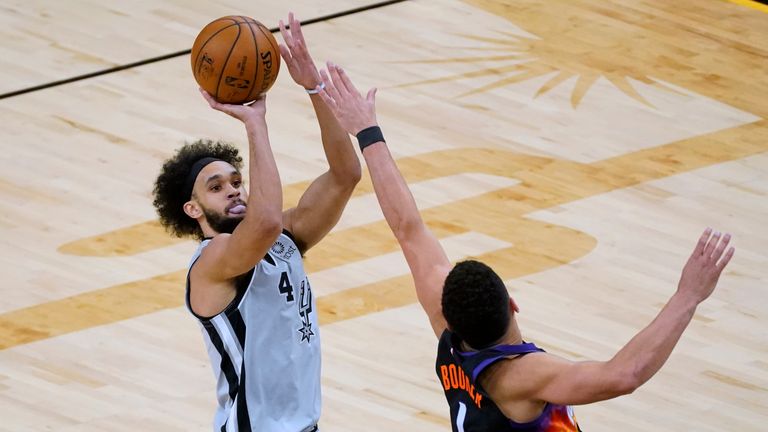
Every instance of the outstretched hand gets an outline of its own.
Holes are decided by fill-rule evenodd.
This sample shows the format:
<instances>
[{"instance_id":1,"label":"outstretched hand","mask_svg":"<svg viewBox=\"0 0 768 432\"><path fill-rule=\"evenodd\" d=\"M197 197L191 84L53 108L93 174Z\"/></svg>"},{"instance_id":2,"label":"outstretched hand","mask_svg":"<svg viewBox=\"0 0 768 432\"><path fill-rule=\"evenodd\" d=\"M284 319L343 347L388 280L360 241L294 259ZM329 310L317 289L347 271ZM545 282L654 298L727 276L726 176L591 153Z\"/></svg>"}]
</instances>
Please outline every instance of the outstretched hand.
<instances>
[{"instance_id":1,"label":"outstretched hand","mask_svg":"<svg viewBox=\"0 0 768 432\"><path fill-rule=\"evenodd\" d=\"M253 120L264 119L266 112L266 96L264 95L251 103L246 105L224 104L217 101L207 92L201 88L199 90L208 103L210 107L229 115L245 123Z\"/></svg>"},{"instance_id":2,"label":"outstretched hand","mask_svg":"<svg viewBox=\"0 0 768 432\"><path fill-rule=\"evenodd\" d=\"M327 65L328 71L323 70L319 71L325 87L319 94L332 112L341 126L350 134L355 135L366 128L377 125L375 109L375 100L376 88L369 89L365 98L360 93L342 68L329 62Z\"/></svg>"},{"instance_id":3,"label":"outstretched hand","mask_svg":"<svg viewBox=\"0 0 768 432\"><path fill-rule=\"evenodd\" d=\"M714 233L708 228L701 236L693 252L685 266L678 287L678 292L693 296L697 302L701 302L711 295L723 270L736 252L734 247L727 248L731 238L730 234L721 235L718 231Z\"/></svg>"},{"instance_id":4,"label":"outstretched hand","mask_svg":"<svg viewBox=\"0 0 768 432\"><path fill-rule=\"evenodd\" d=\"M314 89L320 84L321 80L320 76L307 47L301 28L300 22L295 18L293 13L289 13L288 22L290 28L286 28L285 24L281 19L279 22L279 29L285 44L279 44L280 53L286 65L293 80L306 89Z\"/></svg>"}]
</instances>

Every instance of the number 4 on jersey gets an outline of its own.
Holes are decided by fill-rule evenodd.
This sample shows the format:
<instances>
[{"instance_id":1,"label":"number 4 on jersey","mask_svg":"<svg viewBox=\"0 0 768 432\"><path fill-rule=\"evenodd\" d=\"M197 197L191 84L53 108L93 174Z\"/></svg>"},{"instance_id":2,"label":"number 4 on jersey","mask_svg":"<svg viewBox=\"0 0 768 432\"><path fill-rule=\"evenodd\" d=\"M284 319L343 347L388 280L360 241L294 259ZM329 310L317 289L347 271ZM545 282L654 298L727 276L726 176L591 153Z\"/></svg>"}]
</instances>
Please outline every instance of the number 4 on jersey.
<instances>
[{"instance_id":1,"label":"number 4 on jersey","mask_svg":"<svg viewBox=\"0 0 768 432\"><path fill-rule=\"evenodd\" d=\"M279 284L279 292L282 294L286 294L286 302L294 302L293 287L290 282L287 272L282 272Z\"/></svg>"}]
</instances>

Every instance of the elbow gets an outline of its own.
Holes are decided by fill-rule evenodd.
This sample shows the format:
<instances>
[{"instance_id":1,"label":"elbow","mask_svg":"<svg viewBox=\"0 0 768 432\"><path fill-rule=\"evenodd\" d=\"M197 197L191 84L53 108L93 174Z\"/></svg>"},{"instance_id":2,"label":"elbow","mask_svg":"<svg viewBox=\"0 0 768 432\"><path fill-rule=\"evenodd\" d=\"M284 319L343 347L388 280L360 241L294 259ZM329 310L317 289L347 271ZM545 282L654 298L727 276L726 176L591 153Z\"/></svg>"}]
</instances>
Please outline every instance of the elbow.
<instances>
[{"instance_id":1,"label":"elbow","mask_svg":"<svg viewBox=\"0 0 768 432\"><path fill-rule=\"evenodd\" d=\"M610 398L631 394L639 388L644 382L639 371L634 364L620 364L615 361L611 361L607 363L608 368L604 377Z\"/></svg>"},{"instance_id":2,"label":"elbow","mask_svg":"<svg viewBox=\"0 0 768 432\"><path fill-rule=\"evenodd\" d=\"M281 233L283 228L282 217L282 213L277 213L273 215L265 215L262 219L258 225L259 229L258 229L260 237L273 238L277 238Z\"/></svg>"},{"instance_id":3,"label":"elbow","mask_svg":"<svg viewBox=\"0 0 768 432\"><path fill-rule=\"evenodd\" d=\"M337 179L337 182L341 184L344 188L351 191L355 188L362 178L362 170L358 161L357 163L353 164L342 172L334 175Z\"/></svg>"},{"instance_id":4,"label":"elbow","mask_svg":"<svg viewBox=\"0 0 768 432\"><path fill-rule=\"evenodd\" d=\"M617 387L617 396L629 395L635 392L643 383L633 377L629 377L622 380Z\"/></svg>"},{"instance_id":5,"label":"elbow","mask_svg":"<svg viewBox=\"0 0 768 432\"><path fill-rule=\"evenodd\" d=\"M332 183L338 191L351 194L355 187L358 185L362 178L362 171L359 162L353 166L348 167L344 169L332 169L328 171L328 174L332 180Z\"/></svg>"},{"instance_id":6,"label":"elbow","mask_svg":"<svg viewBox=\"0 0 768 432\"><path fill-rule=\"evenodd\" d=\"M615 385L614 387L618 397L619 396L628 395L634 393L644 382L640 376L633 371L629 371L622 374L615 381Z\"/></svg>"},{"instance_id":7,"label":"elbow","mask_svg":"<svg viewBox=\"0 0 768 432\"><path fill-rule=\"evenodd\" d=\"M395 236L401 243L413 237L417 231L423 229L424 224L420 217L407 217L397 220L395 224L393 224L392 229Z\"/></svg>"},{"instance_id":8,"label":"elbow","mask_svg":"<svg viewBox=\"0 0 768 432\"><path fill-rule=\"evenodd\" d=\"M354 187L361 181L362 177L362 168L359 162L355 163L353 168L349 170L348 176L348 182Z\"/></svg>"}]
</instances>

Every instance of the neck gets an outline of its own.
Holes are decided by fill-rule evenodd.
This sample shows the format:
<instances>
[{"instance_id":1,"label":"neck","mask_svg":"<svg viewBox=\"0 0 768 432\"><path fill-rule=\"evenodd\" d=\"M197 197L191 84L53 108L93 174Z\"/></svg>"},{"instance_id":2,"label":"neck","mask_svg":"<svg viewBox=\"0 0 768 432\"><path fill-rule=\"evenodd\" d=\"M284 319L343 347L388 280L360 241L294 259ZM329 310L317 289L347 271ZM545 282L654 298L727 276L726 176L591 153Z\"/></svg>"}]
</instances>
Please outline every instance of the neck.
<instances>
[{"instance_id":1,"label":"neck","mask_svg":"<svg viewBox=\"0 0 768 432\"><path fill-rule=\"evenodd\" d=\"M219 234L221 234L209 227L202 227L203 234L204 238L212 238Z\"/></svg>"},{"instance_id":2,"label":"neck","mask_svg":"<svg viewBox=\"0 0 768 432\"><path fill-rule=\"evenodd\" d=\"M204 218L202 218L198 220L201 229L203 233L204 238L211 238L215 236L219 233L210 226Z\"/></svg>"},{"instance_id":3,"label":"neck","mask_svg":"<svg viewBox=\"0 0 768 432\"><path fill-rule=\"evenodd\" d=\"M521 333L517 323L516 316L513 314L510 318L510 323L508 327L507 331L504 336L500 339L499 344L503 344L514 345L521 344L523 341Z\"/></svg>"},{"instance_id":4,"label":"neck","mask_svg":"<svg viewBox=\"0 0 768 432\"><path fill-rule=\"evenodd\" d=\"M517 345L523 343L522 336L517 323L515 315L512 315L510 319L510 323L506 332L500 339L492 345ZM465 351L476 351L478 350L470 346L465 342L462 341L461 345L461 349Z\"/></svg>"}]
</instances>

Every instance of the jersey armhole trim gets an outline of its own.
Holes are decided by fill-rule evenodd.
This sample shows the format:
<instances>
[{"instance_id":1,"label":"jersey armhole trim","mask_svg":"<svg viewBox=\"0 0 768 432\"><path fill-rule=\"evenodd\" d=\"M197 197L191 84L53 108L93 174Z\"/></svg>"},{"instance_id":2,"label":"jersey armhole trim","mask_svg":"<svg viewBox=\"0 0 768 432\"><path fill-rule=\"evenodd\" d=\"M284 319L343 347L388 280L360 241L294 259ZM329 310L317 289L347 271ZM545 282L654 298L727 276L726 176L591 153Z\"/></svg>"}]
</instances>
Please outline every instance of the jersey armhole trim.
<instances>
[{"instance_id":1,"label":"jersey armhole trim","mask_svg":"<svg viewBox=\"0 0 768 432\"><path fill-rule=\"evenodd\" d=\"M208 317L197 314L193 309L191 303L191 272L194 265L200 257L199 255L191 264L187 273L185 298L187 307L191 314L197 318L204 326L212 326L211 320L216 317L222 315L229 315L230 313L238 308L241 302L249 290L252 283L257 274L255 270L251 270L252 274L247 286L245 289L237 293L235 297L223 310L218 313Z\"/></svg>"},{"instance_id":2,"label":"jersey armhole trim","mask_svg":"<svg viewBox=\"0 0 768 432\"><path fill-rule=\"evenodd\" d=\"M294 244L299 251L300 254L303 259L304 256L306 251L306 245L302 244L304 243L297 239L296 238L293 233L288 230L284 228L282 231L282 234L289 238Z\"/></svg>"},{"instance_id":3,"label":"jersey armhole trim","mask_svg":"<svg viewBox=\"0 0 768 432\"><path fill-rule=\"evenodd\" d=\"M293 241L298 247L298 245L294 236L290 231L284 228L282 231L282 235L283 234Z\"/></svg>"}]
</instances>

